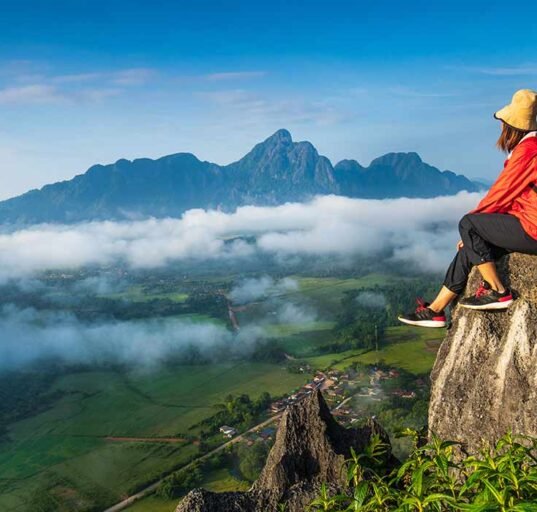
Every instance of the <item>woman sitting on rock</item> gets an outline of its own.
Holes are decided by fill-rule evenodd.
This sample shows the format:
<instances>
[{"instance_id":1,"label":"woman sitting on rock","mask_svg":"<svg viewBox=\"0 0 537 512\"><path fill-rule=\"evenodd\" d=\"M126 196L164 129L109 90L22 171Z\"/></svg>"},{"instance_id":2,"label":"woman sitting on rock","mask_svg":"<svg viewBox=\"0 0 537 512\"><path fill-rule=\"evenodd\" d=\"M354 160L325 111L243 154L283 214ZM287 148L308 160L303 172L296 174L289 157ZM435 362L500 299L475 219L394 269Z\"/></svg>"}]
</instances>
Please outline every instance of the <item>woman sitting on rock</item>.
<instances>
[{"instance_id":1,"label":"woman sitting on rock","mask_svg":"<svg viewBox=\"0 0 537 512\"><path fill-rule=\"evenodd\" d=\"M519 90L514 95L511 103L493 115L502 122L502 132L497 142L498 148L508 153L504 168L486 195L475 209L462 218L459 225L461 239L457 244L458 251L447 271L443 286L436 298L429 304L418 299L418 307L414 312L400 316L399 320L407 324L428 327L443 327L447 324L444 309L465 289L472 266L477 266L484 280L473 296L460 299L459 304L463 307L480 310L495 310L508 308L514 300L511 291L504 286L497 273L495 262L500 256L512 252L537 255L537 92L529 90Z\"/></svg>"}]
</instances>

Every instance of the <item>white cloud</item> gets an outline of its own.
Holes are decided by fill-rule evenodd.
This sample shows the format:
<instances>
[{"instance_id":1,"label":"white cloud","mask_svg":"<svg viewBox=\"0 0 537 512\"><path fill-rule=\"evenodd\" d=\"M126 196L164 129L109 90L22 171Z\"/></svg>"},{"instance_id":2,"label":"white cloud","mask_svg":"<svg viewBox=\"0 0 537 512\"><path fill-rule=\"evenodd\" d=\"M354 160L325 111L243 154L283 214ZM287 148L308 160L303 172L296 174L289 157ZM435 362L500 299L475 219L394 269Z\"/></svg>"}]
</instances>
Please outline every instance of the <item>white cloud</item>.
<instances>
[{"instance_id":1,"label":"white cloud","mask_svg":"<svg viewBox=\"0 0 537 512\"><path fill-rule=\"evenodd\" d=\"M514 67L499 67L479 68L475 70L483 74L491 75L496 76L520 76L537 75L537 66L516 66Z\"/></svg>"},{"instance_id":2,"label":"white cloud","mask_svg":"<svg viewBox=\"0 0 537 512\"><path fill-rule=\"evenodd\" d=\"M108 362L127 364L137 367L151 368L171 357L181 355L190 347L194 347L206 358L216 357L220 349L227 355L247 355L265 335L264 328L257 326L246 326L237 333L232 333L223 325L207 322L194 322L180 318L156 319L137 321L115 321L92 324L82 323L69 313L38 311L30 308L20 309L13 306L6 306L0 310L0 371L25 366L44 359L51 359L57 362L98 364Z\"/></svg>"},{"instance_id":3,"label":"white cloud","mask_svg":"<svg viewBox=\"0 0 537 512\"><path fill-rule=\"evenodd\" d=\"M198 97L212 103L218 110L218 118L223 119L228 118L233 120L240 119L240 126L258 126L264 123L268 123L272 126L287 126L291 124L313 124L319 126L333 125L350 119L350 113L331 99L314 100L308 99L302 95L298 97L274 98L241 88L234 88L211 91L205 91L193 93Z\"/></svg>"},{"instance_id":4,"label":"white cloud","mask_svg":"<svg viewBox=\"0 0 537 512\"><path fill-rule=\"evenodd\" d=\"M227 72L213 73L205 75L205 78L210 81L236 80L241 79L245 79L258 78L267 75L267 71L239 71L235 72Z\"/></svg>"},{"instance_id":5,"label":"white cloud","mask_svg":"<svg viewBox=\"0 0 537 512\"><path fill-rule=\"evenodd\" d=\"M91 72L55 75L49 71L36 73L31 71L30 63L26 63L23 67L5 67L4 74L0 68L0 77L8 78L8 84L0 90L0 104L25 104L54 103L62 101L73 102L85 102L94 103L123 93L127 88L144 85L158 74L155 69L147 68L130 68L104 72ZM19 69L19 73L13 70Z\"/></svg>"},{"instance_id":6,"label":"white cloud","mask_svg":"<svg viewBox=\"0 0 537 512\"><path fill-rule=\"evenodd\" d=\"M232 301L241 303L254 301L269 296L276 296L286 292L298 290L299 286L297 281L291 278L285 278L278 280L274 279L269 275L258 278L249 278L244 280L233 287L229 294Z\"/></svg>"},{"instance_id":7,"label":"white cloud","mask_svg":"<svg viewBox=\"0 0 537 512\"><path fill-rule=\"evenodd\" d=\"M198 209L189 210L179 219L156 219L128 222L94 222L76 225L40 225L0 234L0 278L29 276L45 269L61 269L95 264L105 265L121 261L134 268L156 268L184 259L248 258L260 253L271 254L279 258L322 255L344 258L355 255L373 256L383 251L391 251L394 261L414 262L423 270L440 270L449 262L457 236L457 220L478 202L479 194L461 193L455 196L424 199L365 200L330 195L317 197L307 203L289 203L273 207L244 206L231 213ZM256 243L252 245L239 239L227 244L224 239L238 234L256 235Z\"/></svg>"},{"instance_id":8,"label":"white cloud","mask_svg":"<svg viewBox=\"0 0 537 512\"><path fill-rule=\"evenodd\" d=\"M51 81L58 83L71 83L88 82L102 79L103 74L98 72L93 72L89 73L82 73L74 74L58 75L51 78Z\"/></svg>"},{"instance_id":9,"label":"white cloud","mask_svg":"<svg viewBox=\"0 0 537 512\"><path fill-rule=\"evenodd\" d=\"M7 87L0 90L0 104L11 104L34 103L44 103L57 102L63 100L63 97L56 87L48 85L38 84L34 84L32 85L28 85L12 87Z\"/></svg>"},{"instance_id":10,"label":"white cloud","mask_svg":"<svg viewBox=\"0 0 537 512\"><path fill-rule=\"evenodd\" d=\"M125 86L129 86L142 85L151 79L155 77L157 73L156 70L149 68L134 68L130 69L126 69L117 71L108 75L107 78L114 84Z\"/></svg>"}]
</instances>

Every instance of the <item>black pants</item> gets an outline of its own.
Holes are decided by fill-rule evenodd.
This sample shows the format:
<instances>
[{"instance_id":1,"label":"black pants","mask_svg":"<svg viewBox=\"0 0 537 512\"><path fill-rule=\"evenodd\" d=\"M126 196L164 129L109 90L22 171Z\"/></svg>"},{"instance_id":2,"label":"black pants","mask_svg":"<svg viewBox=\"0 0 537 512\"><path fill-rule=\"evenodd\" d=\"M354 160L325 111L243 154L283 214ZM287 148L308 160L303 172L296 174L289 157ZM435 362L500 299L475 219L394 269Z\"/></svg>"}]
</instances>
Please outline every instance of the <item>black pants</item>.
<instances>
[{"instance_id":1,"label":"black pants","mask_svg":"<svg viewBox=\"0 0 537 512\"><path fill-rule=\"evenodd\" d=\"M493 261L510 252L518 252L537 255L537 241L525 232L518 219L513 215L492 213L494 214L480 213L482 214L466 214L459 223L459 231L464 247L458 251L447 271L443 285L458 295L465 289L469 274L473 266Z\"/></svg>"}]
</instances>

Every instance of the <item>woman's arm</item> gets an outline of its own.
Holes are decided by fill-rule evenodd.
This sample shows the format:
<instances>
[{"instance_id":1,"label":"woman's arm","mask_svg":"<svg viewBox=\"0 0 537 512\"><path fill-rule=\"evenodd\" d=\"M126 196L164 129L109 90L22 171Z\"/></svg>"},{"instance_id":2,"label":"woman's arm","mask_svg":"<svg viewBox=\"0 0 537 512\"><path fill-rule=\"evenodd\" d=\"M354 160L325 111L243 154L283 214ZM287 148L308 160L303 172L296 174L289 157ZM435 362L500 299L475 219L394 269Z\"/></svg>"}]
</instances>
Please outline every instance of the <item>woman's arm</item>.
<instances>
[{"instance_id":1,"label":"woman's arm","mask_svg":"<svg viewBox=\"0 0 537 512\"><path fill-rule=\"evenodd\" d=\"M484 198L480 202L476 209L473 210L469 213L501 213L508 210L513 200L517 198L526 188L526 187L536 179L536 161L537 155L531 151L515 151L503 170Z\"/></svg>"}]
</instances>

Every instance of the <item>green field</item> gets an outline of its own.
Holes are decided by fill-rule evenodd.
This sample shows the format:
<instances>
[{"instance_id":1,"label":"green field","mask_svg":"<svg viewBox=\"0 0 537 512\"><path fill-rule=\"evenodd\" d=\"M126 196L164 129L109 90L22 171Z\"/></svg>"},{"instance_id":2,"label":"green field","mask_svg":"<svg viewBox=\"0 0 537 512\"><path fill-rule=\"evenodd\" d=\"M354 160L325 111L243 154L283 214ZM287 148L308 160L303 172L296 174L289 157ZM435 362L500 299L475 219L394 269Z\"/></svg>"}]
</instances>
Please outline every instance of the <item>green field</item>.
<instances>
[{"instance_id":1,"label":"green field","mask_svg":"<svg viewBox=\"0 0 537 512\"><path fill-rule=\"evenodd\" d=\"M269 336L278 339L280 346L289 354L297 358L301 358L317 352L319 347L325 344L333 339L332 329L335 322L327 321L316 321L304 325L294 324L280 324L268 326L266 330Z\"/></svg>"},{"instance_id":2,"label":"green field","mask_svg":"<svg viewBox=\"0 0 537 512\"><path fill-rule=\"evenodd\" d=\"M54 493L69 493L82 504L97 493L113 502L128 494L145 482L184 462L197 453L197 447L187 442L175 444L107 441L106 436L131 437L174 437L183 432L195 434L197 430L189 431L189 427L216 412L214 405L222 401L227 394L248 393L253 399L266 390L275 396L290 392L304 382L305 376L290 373L278 365L242 362L202 366L180 366L152 373L80 372L59 378L54 387L66 393L52 408L36 416L12 425L9 433L12 442L3 445L0 460L0 511L28 510L28 498L36 488L52 489Z\"/></svg>"},{"instance_id":3,"label":"green field","mask_svg":"<svg viewBox=\"0 0 537 512\"><path fill-rule=\"evenodd\" d=\"M309 376L289 372L283 364L230 361L225 363L201 365L164 365L152 371L80 370L59 376L52 387L62 394L50 408L34 416L10 425L8 441L0 444L0 512L20 512L37 509L31 504L35 493L52 495L73 511L96 505L97 510L117 501L186 463L198 454L198 447L187 439L177 442L146 442L143 438L183 438L184 434L195 437L200 431L192 426L217 412L217 406L229 394L248 394L253 400L266 390L273 396L288 394L302 384ZM300 288L281 294L280 299L313 308L318 314L315 321L304 323L271 323L273 305L270 301L253 303L237 314L241 325L262 323L269 337L277 340L288 356L306 360L315 368L344 368L356 361L368 364L380 362L403 368L415 374L427 373L433 364L438 342L444 335L444 330L427 330L402 326L388 328L377 352L358 349L320 355L320 348L334 341L333 327L346 291L393 283L397 278L373 274L359 278L306 277L294 276ZM114 296L132 302L144 302L162 297L181 303L188 298L182 290L166 293L140 285L133 285L127 291ZM225 469L212 471L205 476L204 488L217 491L240 489L246 485ZM151 496L132 506L129 510L141 512L171 512L177 504ZM198 313L179 316L197 322L223 322L208 315L202 310ZM137 439L112 440L108 437Z\"/></svg>"},{"instance_id":4,"label":"green field","mask_svg":"<svg viewBox=\"0 0 537 512\"><path fill-rule=\"evenodd\" d=\"M371 274L358 278L311 277L289 276L298 280L299 286L299 291L289 292L288 295L299 294L309 298L319 309L324 315L333 315L338 312L340 301L346 291L384 285L400 280L390 276L378 274Z\"/></svg>"},{"instance_id":5,"label":"green field","mask_svg":"<svg viewBox=\"0 0 537 512\"><path fill-rule=\"evenodd\" d=\"M173 501L160 498L156 496L152 495L139 501L130 506L126 509L130 512L174 512L177 507L179 500L173 500Z\"/></svg>"},{"instance_id":6,"label":"green field","mask_svg":"<svg viewBox=\"0 0 537 512\"><path fill-rule=\"evenodd\" d=\"M350 350L335 354L329 354L306 358L313 367L343 369L354 362L359 362L365 364L372 364L381 363L401 368L418 375L429 372L434 364L437 349L445 334L445 329L426 329L407 326L387 327L385 338L380 344L379 351Z\"/></svg>"},{"instance_id":7,"label":"green field","mask_svg":"<svg viewBox=\"0 0 537 512\"><path fill-rule=\"evenodd\" d=\"M188 298L188 293L182 292L154 292L149 290L143 285L131 285L129 288L122 292L107 294L102 296L102 297L114 299L122 299L134 302L147 302L152 300L165 299L181 303L185 302Z\"/></svg>"},{"instance_id":8,"label":"green field","mask_svg":"<svg viewBox=\"0 0 537 512\"><path fill-rule=\"evenodd\" d=\"M233 476L228 469L222 468L223 469L212 470L205 475L204 482L199 486L211 491L216 492L239 491L245 491L249 489L250 484L240 480ZM169 500L154 495L150 495L127 508L128 512L174 512L178 505L179 499Z\"/></svg>"}]
</instances>

